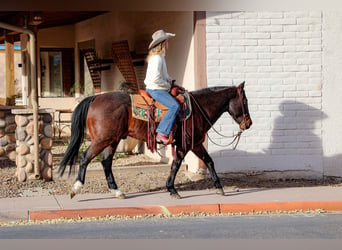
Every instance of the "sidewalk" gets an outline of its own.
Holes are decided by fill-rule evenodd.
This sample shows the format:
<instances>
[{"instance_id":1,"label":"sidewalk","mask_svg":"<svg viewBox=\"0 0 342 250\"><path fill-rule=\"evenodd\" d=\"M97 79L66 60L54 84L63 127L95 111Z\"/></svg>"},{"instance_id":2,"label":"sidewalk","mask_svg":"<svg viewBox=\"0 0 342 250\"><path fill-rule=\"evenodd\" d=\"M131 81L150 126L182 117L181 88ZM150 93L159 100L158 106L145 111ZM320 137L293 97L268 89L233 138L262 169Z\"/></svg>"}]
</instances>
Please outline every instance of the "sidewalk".
<instances>
[{"instance_id":1,"label":"sidewalk","mask_svg":"<svg viewBox=\"0 0 342 250\"><path fill-rule=\"evenodd\" d=\"M239 192L226 190L225 196L221 196L214 193L214 190L186 191L179 192L183 199L176 200L170 197L169 193L165 192L135 193L126 194L126 199L122 200L114 198L113 194L88 194L76 195L74 199L70 199L69 196L45 195L33 197L11 198L6 198L0 199L0 222L5 222L19 220L41 220L63 218L79 218L120 215L125 216L151 215L164 214L166 215L184 213L200 212L217 214L222 213L240 213L268 211L273 212L280 211L311 210L321 209L330 212L342 212L342 187L322 186L315 187L302 187L267 189L240 189Z\"/></svg>"}]
</instances>

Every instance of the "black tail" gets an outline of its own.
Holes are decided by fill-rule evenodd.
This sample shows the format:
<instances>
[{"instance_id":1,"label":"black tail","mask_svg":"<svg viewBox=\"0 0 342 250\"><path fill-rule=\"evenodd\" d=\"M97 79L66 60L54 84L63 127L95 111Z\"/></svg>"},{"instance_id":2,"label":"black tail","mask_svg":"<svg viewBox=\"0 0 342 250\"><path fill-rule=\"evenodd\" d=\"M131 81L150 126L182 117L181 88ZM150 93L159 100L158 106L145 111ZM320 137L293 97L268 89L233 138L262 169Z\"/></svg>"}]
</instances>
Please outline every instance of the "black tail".
<instances>
[{"instance_id":1,"label":"black tail","mask_svg":"<svg viewBox=\"0 0 342 250\"><path fill-rule=\"evenodd\" d=\"M78 105L73 112L72 116L71 129L71 135L70 142L63 158L61 162L58 171L61 177L63 175L68 163L70 165L69 174L70 175L72 169L77 159L80 146L83 141L85 134L86 124L86 120L89 106L92 103L96 96L89 96L82 100Z\"/></svg>"}]
</instances>

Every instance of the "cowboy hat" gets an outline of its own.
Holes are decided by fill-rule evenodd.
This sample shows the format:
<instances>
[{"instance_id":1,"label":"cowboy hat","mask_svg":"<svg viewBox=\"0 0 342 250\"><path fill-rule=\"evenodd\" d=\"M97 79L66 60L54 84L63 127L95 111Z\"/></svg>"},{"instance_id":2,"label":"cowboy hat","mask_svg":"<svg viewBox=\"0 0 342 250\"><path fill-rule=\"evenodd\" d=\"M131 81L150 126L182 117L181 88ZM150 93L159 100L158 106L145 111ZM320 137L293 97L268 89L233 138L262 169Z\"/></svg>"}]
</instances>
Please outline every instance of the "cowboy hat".
<instances>
[{"instance_id":1,"label":"cowboy hat","mask_svg":"<svg viewBox=\"0 0 342 250\"><path fill-rule=\"evenodd\" d=\"M154 47L160 43L170 38L175 36L176 35L172 33L168 33L163 30L159 30L155 32L154 32L152 36L152 40L153 39L149 46L149 50L150 49Z\"/></svg>"}]
</instances>

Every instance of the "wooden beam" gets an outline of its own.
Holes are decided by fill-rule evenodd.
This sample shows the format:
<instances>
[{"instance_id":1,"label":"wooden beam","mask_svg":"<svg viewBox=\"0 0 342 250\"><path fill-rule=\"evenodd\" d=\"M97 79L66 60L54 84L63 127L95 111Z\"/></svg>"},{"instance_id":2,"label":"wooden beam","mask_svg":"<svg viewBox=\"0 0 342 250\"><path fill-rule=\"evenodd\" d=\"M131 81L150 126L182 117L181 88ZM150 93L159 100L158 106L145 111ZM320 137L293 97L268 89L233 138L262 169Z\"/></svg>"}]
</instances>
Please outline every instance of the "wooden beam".
<instances>
[{"instance_id":1,"label":"wooden beam","mask_svg":"<svg viewBox=\"0 0 342 250\"><path fill-rule=\"evenodd\" d=\"M15 92L14 71L14 40L13 36L8 36L7 34L5 41L5 46L6 74L6 105L11 105L9 106L15 105Z\"/></svg>"}]
</instances>

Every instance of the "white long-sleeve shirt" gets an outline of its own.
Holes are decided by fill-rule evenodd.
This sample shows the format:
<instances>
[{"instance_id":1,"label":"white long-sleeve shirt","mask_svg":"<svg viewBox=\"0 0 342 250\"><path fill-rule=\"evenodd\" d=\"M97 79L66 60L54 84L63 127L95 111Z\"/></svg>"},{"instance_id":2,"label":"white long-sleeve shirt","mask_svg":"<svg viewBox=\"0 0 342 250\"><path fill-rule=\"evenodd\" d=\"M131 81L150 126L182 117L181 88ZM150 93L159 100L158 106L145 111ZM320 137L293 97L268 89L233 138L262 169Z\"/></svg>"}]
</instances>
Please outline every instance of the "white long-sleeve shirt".
<instances>
[{"instance_id":1,"label":"white long-sleeve shirt","mask_svg":"<svg viewBox=\"0 0 342 250\"><path fill-rule=\"evenodd\" d=\"M151 89L166 89L166 90L170 89L172 81L172 79L169 75L167 71L167 68L165 58L163 55L153 55L149 60L145 79L144 82L146 86L146 88Z\"/></svg>"}]
</instances>

